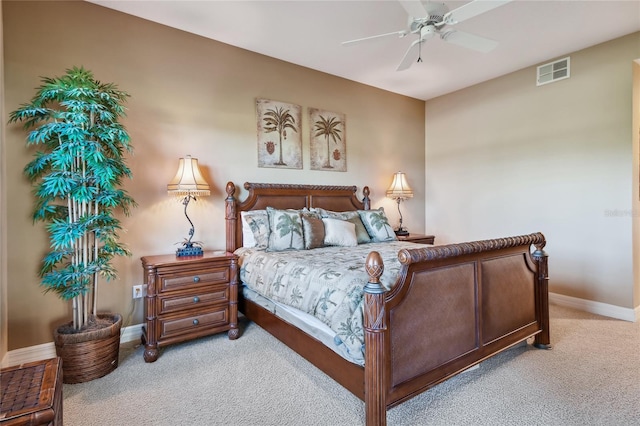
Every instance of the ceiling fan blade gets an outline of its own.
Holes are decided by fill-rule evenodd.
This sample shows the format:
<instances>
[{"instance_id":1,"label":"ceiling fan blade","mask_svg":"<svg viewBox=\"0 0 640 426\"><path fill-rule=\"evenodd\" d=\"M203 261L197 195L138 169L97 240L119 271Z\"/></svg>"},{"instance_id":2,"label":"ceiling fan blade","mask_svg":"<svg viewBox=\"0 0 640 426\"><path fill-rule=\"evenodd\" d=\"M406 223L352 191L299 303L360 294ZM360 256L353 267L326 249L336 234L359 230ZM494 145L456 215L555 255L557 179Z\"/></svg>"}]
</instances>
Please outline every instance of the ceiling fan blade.
<instances>
[{"instance_id":1,"label":"ceiling fan blade","mask_svg":"<svg viewBox=\"0 0 640 426\"><path fill-rule=\"evenodd\" d=\"M441 39L449 43L481 52L486 53L494 49L499 44L497 41L464 32L454 30L451 30L441 33Z\"/></svg>"},{"instance_id":2,"label":"ceiling fan blade","mask_svg":"<svg viewBox=\"0 0 640 426\"><path fill-rule=\"evenodd\" d=\"M474 0L455 9L445 14L442 22L445 24L453 24L464 21L471 18L496 8L512 1L513 0Z\"/></svg>"},{"instance_id":3,"label":"ceiling fan blade","mask_svg":"<svg viewBox=\"0 0 640 426\"><path fill-rule=\"evenodd\" d=\"M418 39L413 42L407 50L402 60L395 71L400 71L408 69L412 64L414 62L415 52L419 47L422 40Z\"/></svg>"},{"instance_id":4,"label":"ceiling fan blade","mask_svg":"<svg viewBox=\"0 0 640 426\"><path fill-rule=\"evenodd\" d=\"M401 38L406 36L407 35L407 31L401 30L403 31L398 31L389 33L381 34L367 37L346 41L340 43L344 46L355 44L360 42L374 39L393 35L396 35Z\"/></svg>"},{"instance_id":5,"label":"ceiling fan blade","mask_svg":"<svg viewBox=\"0 0 640 426\"><path fill-rule=\"evenodd\" d=\"M414 18L423 18L429 14L420 0L398 0L399 2L408 14L410 16Z\"/></svg>"}]
</instances>

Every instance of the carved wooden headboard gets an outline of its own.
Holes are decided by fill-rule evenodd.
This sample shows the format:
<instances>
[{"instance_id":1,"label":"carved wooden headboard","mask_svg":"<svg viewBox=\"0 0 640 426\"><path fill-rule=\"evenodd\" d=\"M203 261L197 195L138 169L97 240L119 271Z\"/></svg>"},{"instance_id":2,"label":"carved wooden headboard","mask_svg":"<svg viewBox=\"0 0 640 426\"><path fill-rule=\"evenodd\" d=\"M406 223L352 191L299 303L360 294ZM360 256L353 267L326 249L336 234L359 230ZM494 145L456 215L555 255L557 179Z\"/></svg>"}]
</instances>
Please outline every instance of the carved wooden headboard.
<instances>
[{"instance_id":1,"label":"carved wooden headboard","mask_svg":"<svg viewBox=\"0 0 640 426\"><path fill-rule=\"evenodd\" d=\"M301 185L293 184L245 183L244 187L248 192L248 197L240 203L235 197L236 187L233 182L228 182L226 187L227 197L225 201L226 241L226 250L232 252L242 245L242 225L240 213L244 211L264 209L268 206L279 209L301 209L305 207L310 208L315 207L333 211L370 210L369 189L366 185L363 189L363 200L359 200L356 195L357 187L353 186Z\"/></svg>"}]
</instances>

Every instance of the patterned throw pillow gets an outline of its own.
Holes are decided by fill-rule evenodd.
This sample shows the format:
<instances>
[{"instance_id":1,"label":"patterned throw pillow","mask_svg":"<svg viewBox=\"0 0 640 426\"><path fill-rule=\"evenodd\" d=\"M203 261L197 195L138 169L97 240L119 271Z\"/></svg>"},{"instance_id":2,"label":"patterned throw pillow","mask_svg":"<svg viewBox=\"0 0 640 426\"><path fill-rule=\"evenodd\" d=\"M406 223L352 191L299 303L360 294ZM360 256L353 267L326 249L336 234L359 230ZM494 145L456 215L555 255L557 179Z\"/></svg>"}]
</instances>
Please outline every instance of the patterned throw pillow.
<instances>
[{"instance_id":1,"label":"patterned throw pillow","mask_svg":"<svg viewBox=\"0 0 640 426\"><path fill-rule=\"evenodd\" d=\"M304 248L308 250L309 249L324 247L325 230L323 222L320 218L310 217L302 213L302 218L304 241Z\"/></svg>"},{"instance_id":2,"label":"patterned throw pillow","mask_svg":"<svg viewBox=\"0 0 640 426\"><path fill-rule=\"evenodd\" d=\"M383 208L383 206L375 210L359 210L358 212L363 223L373 242L380 242L393 241L397 240L395 233L389 223Z\"/></svg>"},{"instance_id":3,"label":"patterned throw pillow","mask_svg":"<svg viewBox=\"0 0 640 426\"><path fill-rule=\"evenodd\" d=\"M345 220L329 218L323 218L322 221L324 223L325 233L324 244L326 245L343 246L350 247L358 245L354 224Z\"/></svg>"},{"instance_id":4,"label":"patterned throw pillow","mask_svg":"<svg viewBox=\"0 0 640 426\"><path fill-rule=\"evenodd\" d=\"M314 218L321 219L321 216L319 212L315 209L309 209L305 207L305 208L299 210L300 213L302 217L310 217Z\"/></svg>"},{"instance_id":5,"label":"patterned throw pillow","mask_svg":"<svg viewBox=\"0 0 640 426\"><path fill-rule=\"evenodd\" d=\"M266 249L268 245L270 230L267 212L266 210L254 210L250 211L245 211L241 212L241 217L243 221L243 247L255 247L261 249ZM248 233L245 227L245 223L250 231Z\"/></svg>"},{"instance_id":6,"label":"patterned throw pillow","mask_svg":"<svg viewBox=\"0 0 640 426\"><path fill-rule=\"evenodd\" d=\"M353 212L355 215L347 219L348 222L354 223L357 240L358 244L370 243L371 239L358 213L357 212Z\"/></svg>"},{"instance_id":7,"label":"patterned throw pillow","mask_svg":"<svg viewBox=\"0 0 640 426\"><path fill-rule=\"evenodd\" d=\"M300 212L296 210L281 210L270 207L266 208L269 221L269 226L270 232L268 242L267 251L301 250L304 249L304 244L302 222Z\"/></svg>"},{"instance_id":8,"label":"patterned throw pillow","mask_svg":"<svg viewBox=\"0 0 640 426\"><path fill-rule=\"evenodd\" d=\"M330 218L346 220L350 222L354 223L357 240L359 244L368 243L372 241L357 211L336 212L327 210L320 208L315 208L310 210L319 213L321 217L326 218Z\"/></svg>"}]
</instances>

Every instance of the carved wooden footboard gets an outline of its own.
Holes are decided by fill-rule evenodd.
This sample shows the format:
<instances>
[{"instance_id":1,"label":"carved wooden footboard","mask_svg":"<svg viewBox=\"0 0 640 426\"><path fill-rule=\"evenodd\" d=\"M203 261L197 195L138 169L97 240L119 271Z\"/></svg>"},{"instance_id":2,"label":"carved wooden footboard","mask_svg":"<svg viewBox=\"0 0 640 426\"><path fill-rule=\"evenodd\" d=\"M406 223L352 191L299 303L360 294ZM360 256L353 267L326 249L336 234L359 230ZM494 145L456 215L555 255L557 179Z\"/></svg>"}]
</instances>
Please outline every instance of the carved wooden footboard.
<instances>
[{"instance_id":1,"label":"carved wooden footboard","mask_svg":"<svg viewBox=\"0 0 640 426\"><path fill-rule=\"evenodd\" d=\"M367 425L381 425L386 423L386 409L414 396L442 381L515 344L535 335L534 345L546 349L550 343L549 333L547 256L543 250L546 241L541 233L522 236L400 251L399 258L403 266L402 273L392 291L385 295L378 281L383 269L379 255L373 251L366 260L371 282L365 287L365 396ZM530 248L534 244L536 249L531 255Z\"/></svg>"},{"instance_id":2,"label":"carved wooden footboard","mask_svg":"<svg viewBox=\"0 0 640 426\"><path fill-rule=\"evenodd\" d=\"M366 268L370 278L365 288L364 326L365 330L365 368L349 362L311 336L239 294L239 308L246 316L293 349L365 402L367 426L386 425L386 409L408 399L497 353L533 336L535 346L542 348L550 348L548 299L547 255L543 250L546 241L541 233L459 244L401 250L398 255L403 266L395 286L387 293L378 281L384 269L379 253L373 252L367 257ZM226 210L227 252L242 246L241 212L267 207L286 208L321 207L328 210L343 211L369 208L368 187L363 188L364 199L360 201L355 197L356 187L346 186L290 185L245 183L248 197L240 204L235 198L235 185L231 181L227 185Z\"/></svg>"}]
</instances>

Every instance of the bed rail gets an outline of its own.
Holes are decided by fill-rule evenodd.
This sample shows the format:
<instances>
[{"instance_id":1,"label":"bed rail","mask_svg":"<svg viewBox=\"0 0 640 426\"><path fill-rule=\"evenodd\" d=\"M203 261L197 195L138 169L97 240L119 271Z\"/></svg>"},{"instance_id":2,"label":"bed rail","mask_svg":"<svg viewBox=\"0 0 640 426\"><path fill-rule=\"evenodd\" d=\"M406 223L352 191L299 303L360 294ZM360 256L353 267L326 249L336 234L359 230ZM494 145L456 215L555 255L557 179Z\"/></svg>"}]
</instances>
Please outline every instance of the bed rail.
<instances>
[{"instance_id":1,"label":"bed rail","mask_svg":"<svg viewBox=\"0 0 640 426\"><path fill-rule=\"evenodd\" d=\"M550 348L548 297L547 255L544 250L546 242L542 233L457 244L401 250L398 255L402 268L395 287L386 293L379 280L384 268L380 255L374 251L367 256L366 265L369 281L364 290L365 366L365 404L367 426L385 425L387 409L534 335L534 345L539 348Z\"/></svg>"}]
</instances>

